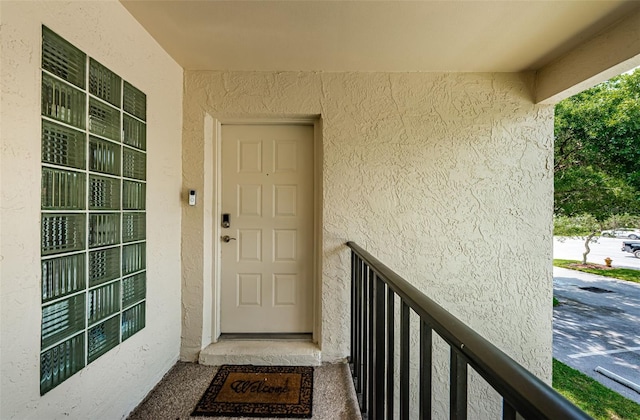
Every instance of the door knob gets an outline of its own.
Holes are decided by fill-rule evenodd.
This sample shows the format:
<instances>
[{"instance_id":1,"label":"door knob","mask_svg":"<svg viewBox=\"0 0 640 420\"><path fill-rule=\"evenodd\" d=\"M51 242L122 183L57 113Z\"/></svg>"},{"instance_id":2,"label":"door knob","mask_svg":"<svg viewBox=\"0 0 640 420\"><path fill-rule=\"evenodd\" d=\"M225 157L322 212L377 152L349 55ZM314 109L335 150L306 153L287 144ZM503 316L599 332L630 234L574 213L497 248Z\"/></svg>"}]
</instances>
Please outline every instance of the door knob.
<instances>
[{"instance_id":1,"label":"door knob","mask_svg":"<svg viewBox=\"0 0 640 420\"><path fill-rule=\"evenodd\" d=\"M235 240L237 239L229 236L229 235L225 235L221 237L222 241L226 243L230 242L231 240Z\"/></svg>"}]
</instances>

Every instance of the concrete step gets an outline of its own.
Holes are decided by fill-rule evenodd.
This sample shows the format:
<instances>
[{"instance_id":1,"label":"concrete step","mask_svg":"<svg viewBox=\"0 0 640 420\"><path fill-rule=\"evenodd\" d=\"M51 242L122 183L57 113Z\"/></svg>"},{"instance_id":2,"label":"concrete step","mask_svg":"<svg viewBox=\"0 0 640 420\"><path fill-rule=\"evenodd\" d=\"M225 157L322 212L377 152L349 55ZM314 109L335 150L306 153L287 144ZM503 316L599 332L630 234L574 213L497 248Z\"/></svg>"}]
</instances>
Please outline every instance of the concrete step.
<instances>
[{"instance_id":1,"label":"concrete step","mask_svg":"<svg viewBox=\"0 0 640 420\"><path fill-rule=\"evenodd\" d=\"M211 344L201 351L199 357L199 363L203 365L218 366L225 364L234 364L288 366L321 366L321 352L318 345L309 341L289 340L223 340Z\"/></svg>"}]
</instances>

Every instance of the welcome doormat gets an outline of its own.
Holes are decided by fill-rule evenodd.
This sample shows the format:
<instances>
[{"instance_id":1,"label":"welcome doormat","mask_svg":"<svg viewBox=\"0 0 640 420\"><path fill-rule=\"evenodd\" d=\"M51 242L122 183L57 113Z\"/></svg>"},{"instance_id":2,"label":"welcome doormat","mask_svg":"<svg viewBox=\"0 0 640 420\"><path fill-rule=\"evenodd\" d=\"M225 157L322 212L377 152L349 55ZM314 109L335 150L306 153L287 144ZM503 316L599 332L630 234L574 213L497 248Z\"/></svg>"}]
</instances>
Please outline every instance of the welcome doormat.
<instances>
[{"instance_id":1,"label":"welcome doormat","mask_svg":"<svg viewBox=\"0 0 640 420\"><path fill-rule=\"evenodd\" d=\"M214 378L190 416L231 417L265 417L288 418L312 418L313 367L299 366L261 366L239 365L223 365L219 369Z\"/></svg>"}]
</instances>

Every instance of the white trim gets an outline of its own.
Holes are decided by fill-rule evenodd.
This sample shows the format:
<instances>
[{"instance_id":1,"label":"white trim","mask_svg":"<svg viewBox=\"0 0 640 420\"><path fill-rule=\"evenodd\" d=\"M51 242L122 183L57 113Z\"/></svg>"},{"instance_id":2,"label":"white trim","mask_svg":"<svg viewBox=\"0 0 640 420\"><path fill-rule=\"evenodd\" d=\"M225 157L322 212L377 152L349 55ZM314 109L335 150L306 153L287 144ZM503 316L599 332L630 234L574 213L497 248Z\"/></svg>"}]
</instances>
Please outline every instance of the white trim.
<instances>
[{"instance_id":1,"label":"white trim","mask_svg":"<svg viewBox=\"0 0 640 420\"><path fill-rule=\"evenodd\" d=\"M316 342L321 351L322 333L322 286L323 226L323 160L322 121L321 116L317 116L314 120L314 207L314 273L313 300L313 329L312 339L315 344Z\"/></svg>"},{"instance_id":2,"label":"white trim","mask_svg":"<svg viewBox=\"0 0 640 420\"><path fill-rule=\"evenodd\" d=\"M202 229L203 233L202 244L203 265L202 270L203 279L202 285L203 289L202 310L202 325L200 343L201 348L208 346L216 336L216 318L214 317L215 299L216 294L213 289L216 283L212 280L216 278L215 270L217 269L215 257L219 243L214 235L214 225L217 211L215 207L216 175L214 171L216 162L216 132L217 128L216 121L211 115L205 114L203 130L204 138L203 144L204 164L202 181L203 189L201 196L202 216Z\"/></svg>"}]
</instances>

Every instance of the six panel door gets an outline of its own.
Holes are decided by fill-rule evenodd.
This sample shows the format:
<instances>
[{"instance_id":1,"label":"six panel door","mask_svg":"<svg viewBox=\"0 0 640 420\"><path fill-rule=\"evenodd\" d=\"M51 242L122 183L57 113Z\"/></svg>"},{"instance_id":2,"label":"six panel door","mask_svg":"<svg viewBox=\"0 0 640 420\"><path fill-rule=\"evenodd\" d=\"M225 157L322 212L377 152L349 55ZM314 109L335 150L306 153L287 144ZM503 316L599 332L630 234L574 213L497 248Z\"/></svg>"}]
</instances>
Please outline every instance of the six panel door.
<instances>
[{"instance_id":1,"label":"six panel door","mask_svg":"<svg viewBox=\"0 0 640 420\"><path fill-rule=\"evenodd\" d=\"M220 228L221 236L229 235L229 242L221 241L221 333L307 333L312 331L313 221L314 217L313 192L313 126L293 125L222 125L222 212L230 215L230 228Z\"/></svg>"}]
</instances>

